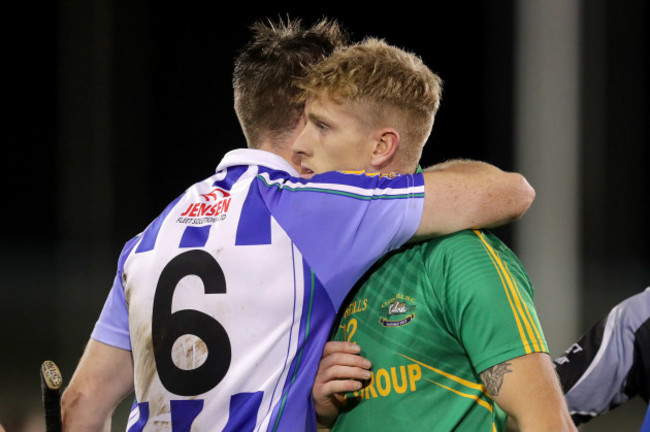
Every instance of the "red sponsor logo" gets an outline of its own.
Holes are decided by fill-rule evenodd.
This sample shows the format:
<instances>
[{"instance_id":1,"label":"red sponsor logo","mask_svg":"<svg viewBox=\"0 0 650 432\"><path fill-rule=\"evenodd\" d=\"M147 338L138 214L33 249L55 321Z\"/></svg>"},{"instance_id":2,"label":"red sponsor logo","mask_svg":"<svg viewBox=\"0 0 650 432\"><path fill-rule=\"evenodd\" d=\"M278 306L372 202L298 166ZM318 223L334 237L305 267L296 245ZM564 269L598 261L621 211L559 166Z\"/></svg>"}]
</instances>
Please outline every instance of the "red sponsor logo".
<instances>
[{"instance_id":1,"label":"red sponsor logo","mask_svg":"<svg viewBox=\"0 0 650 432\"><path fill-rule=\"evenodd\" d=\"M206 194L201 194L202 197L207 201L208 201L212 200L217 201L221 198L225 198L230 197L230 193L220 188L215 188L210 192Z\"/></svg>"},{"instance_id":2,"label":"red sponsor logo","mask_svg":"<svg viewBox=\"0 0 650 432\"><path fill-rule=\"evenodd\" d=\"M223 219L229 208L230 202L231 200L230 193L220 188L214 188L211 192L200 195L205 202L198 202L190 203L186 210L181 214L177 222L188 223L190 218L205 218L203 222L208 223ZM222 216L217 219L211 219L218 216Z\"/></svg>"}]
</instances>

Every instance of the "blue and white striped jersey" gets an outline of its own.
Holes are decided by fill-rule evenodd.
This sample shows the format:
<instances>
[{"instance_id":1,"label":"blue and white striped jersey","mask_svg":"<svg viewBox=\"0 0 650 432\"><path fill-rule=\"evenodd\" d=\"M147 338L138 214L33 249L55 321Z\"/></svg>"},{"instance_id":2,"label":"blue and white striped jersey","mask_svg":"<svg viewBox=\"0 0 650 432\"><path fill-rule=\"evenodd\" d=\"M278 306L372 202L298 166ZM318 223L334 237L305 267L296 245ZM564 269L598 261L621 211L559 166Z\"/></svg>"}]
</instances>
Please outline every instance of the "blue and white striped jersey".
<instances>
[{"instance_id":1,"label":"blue and white striped jersey","mask_svg":"<svg viewBox=\"0 0 650 432\"><path fill-rule=\"evenodd\" d=\"M329 172L304 181L282 157L261 150L239 149L228 153L219 165L216 174L191 186L139 235L126 244L119 259L116 279L91 337L101 342L133 352L136 403L127 427L129 431L153 430L188 431L301 431L316 428L310 392L323 348L338 310L351 287L381 255L404 244L415 232L422 216L424 189L422 174L394 176Z\"/></svg>"}]
</instances>

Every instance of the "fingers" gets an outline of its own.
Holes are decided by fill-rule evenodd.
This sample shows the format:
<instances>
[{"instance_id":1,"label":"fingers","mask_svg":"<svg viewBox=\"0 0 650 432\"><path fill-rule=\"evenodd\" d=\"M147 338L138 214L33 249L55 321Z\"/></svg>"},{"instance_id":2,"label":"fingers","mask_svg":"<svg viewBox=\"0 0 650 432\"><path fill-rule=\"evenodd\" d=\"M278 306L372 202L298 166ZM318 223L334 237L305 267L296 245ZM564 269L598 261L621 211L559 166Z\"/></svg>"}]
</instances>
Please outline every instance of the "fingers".
<instances>
[{"instance_id":1,"label":"fingers","mask_svg":"<svg viewBox=\"0 0 650 432\"><path fill-rule=\"evenodd\" d=\"M325 357L331 354L338 353L358 354L360 352L360 348L357 344L349 342L339 341L330 341L325 344L323 351L322 357Z\"/></svg>"},{"instance_id":2,"label":"fingers","mask_svg":"<svg viewBox=\"0 0 650 432\"><path fill-rule=\"evenodd\" d=\"M360 349L357 345L347 342L336 342L332 341L327 343L324 348L323 355L317 374L316 380L316 384L324 385L328 393L355 391L362 387L360 381L364 381L370 379L371 375L371 362L367 359L359 355Z\"/></svg>"},{"instance_id":3,"label":"fingers","mask_svg":"<svg viewBox=\"0 0 650 432\"><path fill-rule=\"evenodd\" d=\"M365 379L366 374L360 372L371 369L371 362L359 354L360 350L359 346L355 344L347 342L340 342L330 341L325 345L319 368L319 373L322 371L327 374L329 379L335 379L356 378Z\"/></svg>"},{"instance_id":4,"label":"fingers","mask_svg":"<svg viewBox=\"0 0 650 432\"><path fill-rule=\"evenodd\" d=\"M339 379L325 382L311 394L315 398L330 398L335 397L343 399L345 394L349 392L355 392L360 390L366 385L362 381L355 379Z\"/></svg>"},{"instance_id":5,"label":"fingers","mask_svg":"<svg viewBox=\"0 0 650 432\"><path fill-rule=\"evenodd\" d=\"M355 343L331 341L326 343L312 389L312 395L319 425L332 426L344 402L346 393L361 390L371 377L371 362L360 355L360 348Z\"/></svg>"},{"instance_id":6,"label":"fingers","mask_svg":"<svg viewBox=\"0 0 650 432\"><path fill-rule=\"evenodd\" d=\"M331 392L350 391L349 386L358 387L354 383L369 380L371 377L371 372L366 368L358 366L344 366L335 364L323 369L317 376L317 383L328 383L330 393ZM343 380L355 380L350 383L345 384ZM359 388L354 388L351 390L356 390ZM345 389L341 387L345 385Z\"/></svg>"}]
</instances>

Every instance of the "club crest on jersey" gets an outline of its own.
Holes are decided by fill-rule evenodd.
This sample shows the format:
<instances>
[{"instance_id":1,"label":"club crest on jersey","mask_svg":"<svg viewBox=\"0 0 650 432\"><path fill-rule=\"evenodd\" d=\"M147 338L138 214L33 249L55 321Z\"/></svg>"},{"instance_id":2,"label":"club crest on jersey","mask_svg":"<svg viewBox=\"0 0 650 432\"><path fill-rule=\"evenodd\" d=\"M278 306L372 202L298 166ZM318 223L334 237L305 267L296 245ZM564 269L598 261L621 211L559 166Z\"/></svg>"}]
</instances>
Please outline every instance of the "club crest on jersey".
<instances>
[{"instance_id":1,"label":"club crest on jersey","mask_svg":"<svg viewBox=\"0 0 650 432\"><path fill-rule=\"evenodd\" d=\"M415 317L416 302L414 298L400 294L396 294L394 297L383 302L379 314L380 315L379 322L383 327L399 327L410 323Z\"/></svg>"},{"instance_id":2,"label":"club crest on jersey","mask_svg":"<svg viewBox=\"0 0 650 432\"><path fill-rule=\"evenodd\" d=\"M181 213L175 222L190 225L200 225L213 223L225 219L228 211L231 199L229 192L217 187L207 193L199 195L201 199L190 203L188 207Z\"/></svg>"}]
</instances>

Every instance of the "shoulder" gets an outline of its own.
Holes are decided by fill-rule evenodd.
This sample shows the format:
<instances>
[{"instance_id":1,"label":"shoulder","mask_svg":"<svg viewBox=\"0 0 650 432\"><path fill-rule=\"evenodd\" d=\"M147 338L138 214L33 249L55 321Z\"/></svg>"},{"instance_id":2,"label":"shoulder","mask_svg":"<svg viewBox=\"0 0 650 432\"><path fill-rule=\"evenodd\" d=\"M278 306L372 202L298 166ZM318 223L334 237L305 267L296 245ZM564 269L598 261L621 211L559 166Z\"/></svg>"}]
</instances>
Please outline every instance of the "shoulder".
<instances>
[{"instance_id":1,"label":"shoulder","mask_svg":"<svg viewBox=\"0 0 650 432\"><path fill-rule=\"evenodd\" d=\"M500 274L505 271L519 273L525 278L525 272L519 260L506 244L496 236L487 230L466 230L433 239L419 244L420 251L423 260L430 271L443 274L449 277L479 276L483 278L494 273Z\"/></svg>"},{"instance_id":2,"label":"shoulder","mask_svg":"<svg viewBox=\"0 0 650 432\"><path fill-rule=\"evenodd\" d=\"M464 230L458 232L430 239L404 245L399 249L391 253L386 259L393 256L408 257L405 259L417 259L427 263L437 265L439 260L444 260L447 262L455 257L466 255L468 253L485 252L485 247L482 240L483 232L472 230Z\"/></svg>"},{"instance_id":3,"label":"shoulder","mask_svg":"<svg viewBox=\"0 0 650 432\"><path fill-rule=\"evenodd\" d=\"M442 253L449 254L465 254L470 251L484 252L490 248L500 250L507 247L500 239L488 231L482 230L474 230L468 229L432 239L419 243L419 247L422 249L423 253L430 254L438 254Z\"/></svg>"},{"instance_id":4,"label":"shoulder","mask_svg":"<svg viewBox=\"0 0 650 432\"><path fill-rule=\"evenodd\" d=\"M340 185L363 189L372 190L374 194L379 195L392 196L396 198L403 197L405 193L416 194L423 196L424 192L424 184L422 174L414 174L396 175L392 174L386 175L378 173L371 173L364 171L331 171L315 175L309 180L302 180L306 183L311 183L315 185Z\"/></svg>"}]
</instances>

